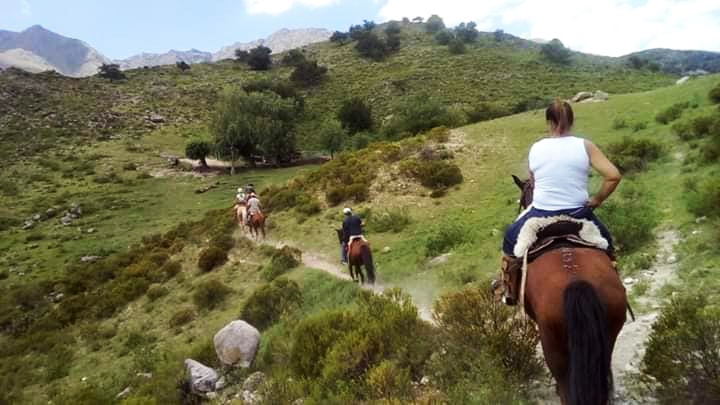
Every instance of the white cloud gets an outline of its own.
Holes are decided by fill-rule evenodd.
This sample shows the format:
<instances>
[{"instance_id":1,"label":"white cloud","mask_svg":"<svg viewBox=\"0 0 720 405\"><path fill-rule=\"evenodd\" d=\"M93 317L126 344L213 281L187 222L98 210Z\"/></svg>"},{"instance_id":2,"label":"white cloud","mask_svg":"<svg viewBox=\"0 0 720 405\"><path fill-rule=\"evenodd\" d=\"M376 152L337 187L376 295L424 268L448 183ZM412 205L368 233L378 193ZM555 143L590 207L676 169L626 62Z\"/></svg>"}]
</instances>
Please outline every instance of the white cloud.
<instances>
[{"instance_id":1,"label":"white cloud","mask_svg":"<svg viewBox=\"0 0 720 405\"><path fill-rule=\"evenodd\" d=\"M248 14L261 14L278 15L290 10L295 6L299 5L311 8L317 8L327 6L337 2L339 0L243 0Z\"/></svg>"},{"instance_id":2,"label":"white cloud","mask_svg":"<svg viewBox=\"0 0 720 405\"><path fill-rule=\"evenodd\" d=\"M20 2L21 8L20 13L27 16L31 15L31 6L28 0L21 0Z\"/></svg>"},{"instance_id":3,"label":"white cloud","mask_svg":"<svg viewBox=\"0 0 720 405\"><path fill-rule=\"evenodd\" d=\"M426 18L431 14L439 14L449 26L463 21L476 20L479 29L490 30L506 27L525 27L525 32L509 32L528 38L561 39L565 45L575 50L606 55L617 56L647 48L662 47L681 49L696 49L720 51L720 0L648 0L642 3L635 0L556 0L551 2L540 0L489 0L483 1L445 0L441 2L426 0L387 0L378 15L384 20L420 15Z\"/></svg>"}]
</instances>

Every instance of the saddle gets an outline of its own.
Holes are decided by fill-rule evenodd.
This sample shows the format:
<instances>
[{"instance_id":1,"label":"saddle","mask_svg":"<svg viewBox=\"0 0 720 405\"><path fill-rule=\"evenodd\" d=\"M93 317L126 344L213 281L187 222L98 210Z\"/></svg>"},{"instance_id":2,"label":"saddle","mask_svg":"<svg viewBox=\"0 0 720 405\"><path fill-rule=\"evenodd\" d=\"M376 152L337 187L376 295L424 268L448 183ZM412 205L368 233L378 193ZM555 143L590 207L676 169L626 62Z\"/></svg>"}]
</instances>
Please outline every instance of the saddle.
<instances>
[{"instance_id":1,"label":"saddle","mask_svg":"<svg viewBox=\"0 0 720 405\"><path fill-rule=\"evenodd\" d=\"M551 217L528 219L521 230L514 251L515 256L519 258L526 256L529 263L547 251L562 246L574 246L595 248L607 252L608 242L601 234L597 226L591 220L573 218L565 215Z\"/></svg>"}]
</instances>

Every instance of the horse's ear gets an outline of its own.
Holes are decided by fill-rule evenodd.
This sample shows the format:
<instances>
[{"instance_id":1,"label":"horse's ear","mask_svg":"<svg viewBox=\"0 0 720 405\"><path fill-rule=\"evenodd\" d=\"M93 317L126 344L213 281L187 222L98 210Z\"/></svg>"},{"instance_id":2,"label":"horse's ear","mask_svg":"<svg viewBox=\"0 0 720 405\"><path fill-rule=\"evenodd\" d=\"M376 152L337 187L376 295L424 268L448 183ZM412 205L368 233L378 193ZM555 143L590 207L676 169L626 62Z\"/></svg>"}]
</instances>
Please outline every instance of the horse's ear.
<instances>
[{"instance_id":1,"label":"horse's ear","mask_svg":"<svg viewBox=\"0 0 720 405\"><path fill-rule=\"evenodd\" d=\"M520 179L515 175L513 173L512 177L516 185L522 190L524 189L525 183L525 182Z\"/></svg>"}]
</instances>

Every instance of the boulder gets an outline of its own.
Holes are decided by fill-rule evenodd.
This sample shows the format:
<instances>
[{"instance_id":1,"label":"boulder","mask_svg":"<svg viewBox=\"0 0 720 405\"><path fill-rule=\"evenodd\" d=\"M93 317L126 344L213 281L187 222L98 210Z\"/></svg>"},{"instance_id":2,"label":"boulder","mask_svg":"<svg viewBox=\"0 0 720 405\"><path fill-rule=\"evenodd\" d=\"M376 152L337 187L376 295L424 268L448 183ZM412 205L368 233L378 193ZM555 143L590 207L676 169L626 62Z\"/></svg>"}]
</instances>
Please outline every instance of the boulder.
<instances>
[{"instance_id":1,"label":"boulder","mask_svg":"<svg viewBox=\"0 0 720 405\"><path fill-rule=\"evenodd\" d=\"M191 359L186 359L185 364L188 377L188 380L192 393L204 395L215 390L216 384L220 378L217 372L213 369L204 365L201 363Z\"/></svg>"},{"instance_id":2,"label":"boulder","mask_svg":"<svg viewBox=\"0 0 720 405\"><path fill-rule=\"evenodd\" d=\"M249 367L254 360L258 347L260 339L260 334L258 330L247 322L240 320L236 320L228 324L219 331L214 337L214 346L219 359L224 365L236 365L245 368Z\"/></svg>"},{"instance_id":3,"label":"boulder","mask_svg":"<svg viewBox=\"0 0 720 405\"><path fill-rule=\"evenodd\" d=\"M589 92L584 91L576 94L571 100L573 102L579 102L583 100L588 99L593 97L593 94Z\"/></svg>"},{"instance_id":4,"label":"boulder","mask_svg":"<svg viewBox=\"0 0 720 405\"><path fill-rule=\"evenodd\" d=\"M257 391L264 382L266 378L265 374L259 371L251 374L243 383L242 389L248 391L252 392Z\"/></svg>"},{"instance_id":5,"label":"boulder","mask_svg":"<svg viewBox=\"0 0 720 405\"><path fill-rule=\"evenodd\" d=\"M73 219L71 215L68 213L67 213L60 219L60 223L65 226L71 225Z\"/></svg>"},{"instance_id":6,"label":"boulder","mask_svg":"<svg viewBox=\"0 0 720 405\"><path fill-rule=\"evenodd\" d=\"M431 266L435 266L444 264L448 262L449 258L451 255L451 253L446 253L439 256L435 257L429 261L429 265Z\"/></svg>"},{"instance_id":7,"label":"boulder","mask_svg":"<svg viewBox=\"0 0 720 405\"><path fill-rule=\"evenodd\" d=\"M36 214L32 216L32 220L35 221L39 221L41 220L41 216L40 214Z\"/></svg>"},{"instance_id":8,"label":"boulder","mask_svg":"<svg viewBox=\"0 0 720 405\"><path fill-rule=\"evenodd\" d=\"M604 101L608 100L609 96L609 94L600 90L596 90L593 95L593 99L597 101Z\"/></svg>"},{"instance_id":9,"label":"boulder","mask_svg":"<svg viewBox=\"0 0 720 405\"><path fill-rule=\"evenodd\" d=\"M151 114L148 118L152 123L164 123L166 120L164 116L157 114L153 113L155 114Z\"/></svg>"},{"instance_id":10,"label":"boulder","mask_svg":"<svg viewBox=\"0 0 720 405\"><path fill-rule=\"evenodd\" d=\"M676 85L681 85L687 82L690 78L689 76L684 76L676 81Z\"/></svg>"},{"instance_id":11,"label":"boulder","mask_svg":"<svg viewBox=\"0 0 720 405\"><path fill-rule=\"evenodd\" d=\"M56 215L57 211L55 208L48 208L45 213L46 217L51 218L49 217L53 217Z\"/></svg>"},{"instance_id":12,"label":"boulder","mask_svg":"<svg viewBox=\"0 0 720 405\"><path fill-rule=\"evenodd\" d=\"M100 257L102 256L84 256L80 258L81 263L82 262L94 262L102 258Z\"/></svg>"},{"instance_id":13,"label":"boulder","mask_svg":"<svg viewBox=\"0 0 720 405\"><path fill-rule=\"evenodd\" d=\"M25 230L31 229L34 225L34 222L31 220L26 220L23 225L22 229Z\"/></svg>"}]
</instances>

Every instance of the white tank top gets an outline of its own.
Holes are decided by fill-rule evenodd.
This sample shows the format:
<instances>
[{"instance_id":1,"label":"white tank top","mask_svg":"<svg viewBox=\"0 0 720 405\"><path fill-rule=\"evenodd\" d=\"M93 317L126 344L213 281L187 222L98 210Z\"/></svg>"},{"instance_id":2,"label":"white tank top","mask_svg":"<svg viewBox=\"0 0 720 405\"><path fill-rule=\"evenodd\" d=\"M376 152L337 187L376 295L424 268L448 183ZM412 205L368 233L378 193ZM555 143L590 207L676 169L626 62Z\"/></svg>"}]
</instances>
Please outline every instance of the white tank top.
<instances>
[{"instance_id":1,"label":"white tank top","mask_svg":"<svg viewBox=\"0 0 720 405\"><path fill-rule=\"evenodd\" d=\"M535 181L532 205L538 209L547 210L562 210L582 207L588 199L587 183L590 166L589 157L585 147L584 139L573 136L545 138L535 143L531 148L529 154L529 167L534 176Z\"/></svg>"}]
</instances>

